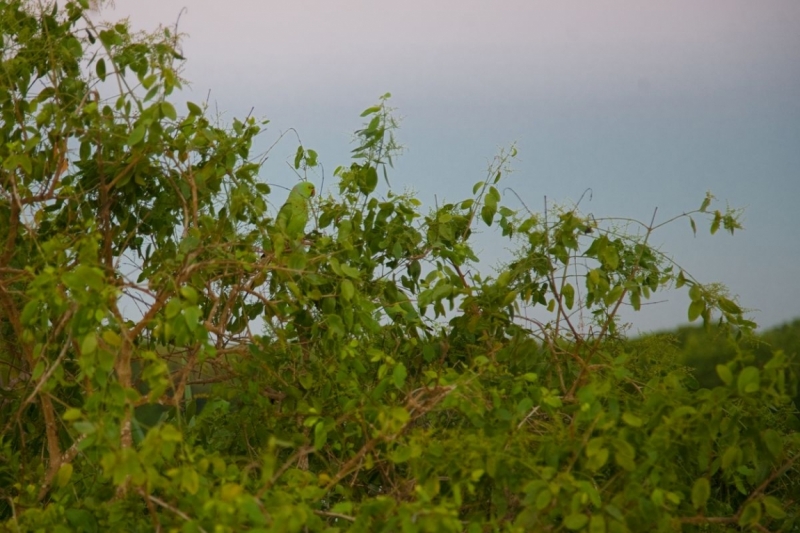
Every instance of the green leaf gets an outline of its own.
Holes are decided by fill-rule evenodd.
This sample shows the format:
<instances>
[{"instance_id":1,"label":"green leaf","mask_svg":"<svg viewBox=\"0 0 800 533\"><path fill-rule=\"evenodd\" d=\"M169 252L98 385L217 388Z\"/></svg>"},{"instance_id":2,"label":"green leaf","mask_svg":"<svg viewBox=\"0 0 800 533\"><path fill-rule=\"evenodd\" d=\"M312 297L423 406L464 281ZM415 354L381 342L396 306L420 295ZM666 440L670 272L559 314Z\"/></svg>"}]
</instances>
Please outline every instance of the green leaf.
<instances>
[{"instance_id":1,"label":"green leaf","mask_svg":"<svg viewBox=\"0 0 800 533\"><path fill-rule=\"evenodd\" d=\"M701 300L695 300L690 303L688 310L688 318L690 322L694 321L702 314L706 307L705 303Z\"/></svg>"},{"instance_id":2,"label":"green leaf","mask_svg":"<svg viewBox=\"0 0 800 533\"><path fill-rule=\"evenodd\" d=\"M62 420L67 421L74 421L79 419L83 417L81 410L76 408L68 408L62 416Z\"/></svg>"},{"instance_id":3,"label":"green leaf","mask_svg":"<svg viewBox=\"0 0 800 533\"><path fill-rule=\"evenodd\" d=\"M737 387L740 393L745 394L753 393L758 391L760 387L760 374L759 369L753 366L748 366L743 369L739 375L737 381Z\"/></svg>"},{"instance_id":4,"label":"green leaf","mask_svg":"<svg viewBox=\"0 0 800 533\"><path fill-rule=\"evenodd\" d=\"M697 231L696 224L693 218L691 217L689 217L690 225L694 235L696 236Z\"/></svg>"},{"instance_id":5,"label":"green leaf","mask_svg":"<svg viewBox=\"0 0 800 533\"><path fill-rule=\"evenodd\" d=\"M97 521L93 514L83 509L67 509L64 514L69 524L74 527L76 531L80 531L88 533L97 533L98 529ZM89 439L84 439L81 443L85 442Z\"/></svg>"},{"instance_id":6,"label":"green leaf","mask_svg":"<svg viewBox=\"0 0 800 533\"><path fill-rule=\"evenodd\" d=\"M721 465L724 470L728 470L733 466L737 466L742 454L741 450L738 446L734 445L727 448L723 454L721 460Z\"/></svg>"},{"instance_id":7,"label":"green leaf","mask_svg":"<svg viewBox=\"0 0 800 533\"><path fill-rule=\"evenodd\" d=\"M346 264L341 264L340 267L343 274L351 278L355 279L359 279L360 275L360 271L356 268Z\"/></svg>"},{"instance_id":8,"label":"green leaf","mask_svg":"<svg viewBox=\"0 0 800 533\"><path fill-rule=\"evenodd\" d=\"M762 433L762 438L771 455L776 458L781 458L783 451L783 440L780 434L775 429L769 428Z\"/></svg>"},{"instance_id":9,"label":"green leaf","mask_svg":"<svg viewBox=\"0 0 800 533\"><path fill-rule=\"evenodd\" d=\"M604 262L606 267L611 270L615 270L618 268L620 259L617 251L612 245L608 245L602 249L601 256Z\"/></svg>"},{"instance_id":10,"label":"green leaf","mask_svg":"<svg viewBox=\"0 0 800 533\"><path fill-rule=\"evenodd\" d=\"M314 445L315 449L320 450L325 446L327 439L328 432L326 428L324 423L321 421L315 425L314 436Z\"/></svg>"},{"instance_id":11,"label":"green leaf","mask_svg":"<svg viewBox=\"0 0 800 533\"><path fill-rule=\"evenodd\" d=\"M181 302L176 298L172 298L167 304L165 308L165 315L167 319L172 319L180 313L182 306Z\"/></svg>"},{"instance_id":12,"label":"green leaf","mask_svg":"<svg viewBox=\"0 0 800 533\"><path fill-rule=\"evenodd\" d=\"M710 229L710 233L713 235L718 231L722 218L721 214L718 210L717 212L716 210L714 219L712 222Z\"/></svg>"},{"instance_id":13,"label":"green leaf","mask_svg":"<svg viewBox=\"0 0 800 533\"><path fill-rule=\"evenodd\" d=\"M570 310L573 308L574 302L575 292L574 288L571 284L567 283L562 288L562 295L564 299L565 306Z\"/></svg>"},{"instance_id":14,"label":"green leaf","mask_svg":"<svg viewBox=\"0 0 800 533\"><path fill-rule=\"evenodd\" d=\"M392 373L392 377L394 385L399 389L401 389L405 383L407 376L407 371L405 365L402 363L398 363L394 368Z\"/></svg>"},{"instance_id":15,"label":"green leaf","mask_svg":"<svg viewBox=\"0 0 800 533\"><path fill-rule=\"evenodd\" d=\"M363 194L369 194L373 192L377 186L378 180L378 176L377 171L374 166L370 166L365 169L365 173L364 184L360 189Z\"/></svg>"},{"instance_id":16,"label":"green leaf","mask_svg":"<svg viewBox=\"0 0 800 533\"><path fill-rule=\"evenodd\" d=\"M608 448L602 448L589 458L587 465L588 468L593 471L597 471L604 466L607 462L610 455L610 452Z\"/></svg>"},{"instance_id":17,"label":"green leaf","mask_svg":"<svg viewBox=\"0 0 800 533\"><path fill-rule=\"evenodd\" d=\"M766 513L771 517L779 520L784 519L787 515L780 500L772 496L765 496L762 500Z\"/></svg>"},{"instance_id":18,"label":"green leaf","mask_svg":"<svg viewBox=\"0 0 800 533\"><path fill-rule=\"evenodd\" d=\"M25 306L20 316L20 320L23 325L28 325L32 323L37 317L39 309L39 301L35 300L30 300Z\"/></svg>"},{"instance_id":19,"label":"green leaf","mask_svg":"<svg viewBox=\"0 0 800 533\"><path fill-rule=\"evenodd\" d=\"M96 426L92 423L88 421L76 421L73 425L75 430L82 434L93 434L97 430Z\"/></svg>"},{"instance_id":20,"label":"green leaf","mask_svg":"<svg viewBox=\"0 0 800 533\"><path fill-rule=\"evenodd\" d=\"M624 291L624 287L621 285L616 285L606 294L603 300L606 305L610 306L617 302L622 295Z\"/></svg>"},{"instance_id":21,"label":"green leaf","mask_svg":"<svg viewBox=\"0 0 800 533\"><path fill-rule=\"evenodd\" d=\"M332 271L338 276L344 276L344 272L342 271L341 264L336 257L329 257L328 263Z\"/></svg>"},{"instance_id":22,"label":"green leaf","mask_svg":"<svg viewBox=\"0 0 800 533\"><path fill-rule=\"evenodd\" d=\"M373 117L363 132L367 134L373 134L378 128L380 124L381 119L380 115L375 117Z\"/></svg>"},{"instance_id":23,"label":"green leaf","mask_svg":"<svg viewBox=\"0 0 800 533\"><path fill-rule=\"evenodd\" d=\"M632 306L635 311L639 311L641 308L641 294L638 287L629 292L629 298Z\"/></svg>"},{"instance_id":24,"label":"green leaf","mask_svg":"<svg viewBox=\"0 0 800 533\"><path fill-rule=\"evenodd\" d=\"M663 489L657 488L652 491L650 496L650 500L658 507L663 507L665 503L664 498L665 494Z\"/></svg>"},{"instance_id":25,"label":"green leaf","mask_svg":"<svg viewBox=\"0 0 800 533\"><path fill-rule=\"evenodd\" d=\"M39 359L34 368L32 375L32 380L38 380L43 374L46 368L46 364L44 359Z\"/></svg>"},{"instance_id":26,"label":"green leaf","mask_svg":"<svg viewBox=\"0 0 800 533\"><path fill-rule=\"evenodd\" d=\"M606 522L604 517L600 514L596 514L591 516L589 527L589 533L606 533Z\"/></svg>"},{"instance_id":27,"label":"green leaf","mask_svg":"<svg viewBox=\"0 0 800 533\"><path fill-rule=\"evenodd\" d=\"M190 116L197 116L202 115L202 109L196 104L192 102L187 101L186 104L190 114Z\"/></svg>"},{"instance_id":28,"label":"green leaf","mask_svg":"<svg viewBox=\"0 0 800 533\"><path fill-rule=\"evenodd\" d=\"M74 272L77 278L86 286L96 291L101 291L104 287L104 279L103 272L99 268L82 265L79 265Z\"/></svg>"},{"instance_id":29,"label":"green leaf","mask_svg":"<svg viewBox=\"0 0 800 533\"><path fill-rule=\"evenodd\" d=\"M93 332L86 335L83 339L81 346L81 353L84 355L88 355L93 353L97 350L98 343L96 335Z\"/></svg>"},{"instance_id":30,"label":"green leaf","mask_svg":"<svg viewBox=\"0 0 800 533\"><path fill-rule=\"evenodd\" d=\"M365 117L371 114L377 113L377 112L381 110L381 106L379 105L375 105L377 106L372 106L364 110L360 115L360 117Z\"/></svg>"},{"instance_id":31,"label":"green leaf","mask_svg":"<svg viewBox=\"0 0 800 533\"><path fill-rule=\"evenodd\" d=\"M689 290L689 296L692 301L703 301L703 291L700 285L694 283Z\"/></svg>"},{"instance_id":32,"label":"green leaf","mask_svg":"<svg viewBox=\"0 0 800 533\"><path fill-rule=\"evenodd\" d=\"M187 285L185 285L180 288L180 292L181 296L191 304L196 304L198 301L198 294L196 290L192 287Z\"/></svg>"},{"instance_id":33,"label":"green leaf","mask_svg":"<svg viewBox=\"0 0 800 533\"><path fill-rule=\"evenodd\" d=\"M59 487L65 487L69 482L72 476L73 472L73 465L70 463L63 463L60 467L57 473L56 478L56 485Z\"/></svg>"},{"instance_id":34,"label":"green leaf","mask_svg":"<svg viewBox=\"0 0 800 533\"><path fill-rule=\"evenodd\" d=\"M718 303L721 310L728 313L733 314L742 314L742 309L732 301L724 297L719 299Z\"/></svg>"},{"instance_id":35,"label":"green leaf","mask_svg":"<svg viewBox=\"0 0 800 533\"><path fill-rule=\"evenodd\" d=\"M630 472L636 469L635 457L636 453L634 448L624 438L619 438L614 440L613 444L615 448L615 453L614 457L617 464L624 469Z\"/></svg>"},{"instance_id":36,"label":"green leaf","mask_svg":"<svg viewBox=\"0 0 800 533\"><path fill-rule=\"evenodd\" d=\"M636 427L637 428L643 426L643 420L639 417L629 412L625 412L622 416L622 420L628 425L632 427Z\"/></svg>"},{"instance_id":37,"label":"green leaf","mask_svg":"<svg viewBox=\"0 0 800 533\"><path fill-rule=\"evenodd\" d=\"M481 217L484 222L487 226L491 226L493 221L494 216L497 210L495 206L489 205L487 204L482 207L481 212Z\"/></svg>"},{"instance_id":38,"label":"green leaf","mask_svg":"<svg viewBox=\"0 0 800 533\"><path fill-rule=\"evenodd\" d=\"M534 505L536 509L540 511L543 510L549 506L552 499L552 493L546 487L544 490L540 491L536 498Z\"/></svg>"},{"instance_id":39,"label":"green leaf","mask_svg":"<svg viewBox=\"0 0 800 533\"><path fill-rule=\"evenodd\" d=\"M160 107L162 114L167 118L171 120L177 120L177 113L174 107L171 103L165 101L160 103Z\"/></svg>"},{"instance_id":40,"label":"green leaf","mask_svg":"<svg viewBox=\"0 0 800 533\"><path fill-rule=\"evenodd\" d=\"M105 63L104 58L100 57L97 62L95 70L98 76L101 81L105 81L106 77L106 67Z\"/></svg>"},{"instance_id":41,"label":"green leaf","mask_svg":"<svg viewBox=\"0 0 800 533\"><path fill-rule=\"evenodd\" d=\"M403 463L409 460L412 456L412 450L410 446L401 444L394 449L390 455L390 459L393 463L398 464Z\"/></svg>"},{"instance_id":42,"label":"green leaf","mask_svg":"<svg viewBox=\"0 0 800 533\"><path fill-rule=\"evenodd\" d=\"M485 203L494 207L496 207L501 198L499 191L494 187L490 186L487 194L485 198Z\"/></svg>"},{"instance_id":43,"label":"green leaf","mask_svg":"<svg viewBox=\"0 0 800 533\"><path fill-rule=\"evenodd\" d=\"M199 327L202 320L202 311L199 306L193 305L185 308L183 312L185 322L190 332L193 332Z\"/></svg>"},{"instance_id":44,"label":"green leaf","mask_svg":"<svg viewBox=\"0 0 800 533\"><path fill-rule=\"evenodd\" d=\"M340 289L342 297L346 301L351 301L355 293L355 289L353 283L348 279L343 279L340 284Z\"/></svg>"},{"instance_id":45,"label":"green leaf","mask_svg":"<svg viewBox=\"0 0 800 533\"><path fill-rule=\"evenodd\" d=\"M746 505L739 518L738 525L744 527L756 525L760 522L762 514L761 503L758 501L752 501Z\"/></svg>"},{"instance_id":46,"label":"green leaf","mask_svg":"<svg viewBox=\"0 0 800 533\"><path fill-rule=\"evenodd\" d=\"M589 519L585 514L577 513L573 513L565 518L563 523L566 528L570 530L575 531L582 529L588 523Z\"/></svg>"},{"instance_id":47,"label":"green leaf","mask_svg":"<svg viewBox=\"0 0 800 533\"><path fill-rule=\"evenodd\" d=\"M545 404L555 408L559 408L563 406L563 403L561 399L557 396L547 396L542 400Z\"/></svg>"},{"instance_id":48,"label":"green leaf","mask_svg":"<svg viewBox=\"0 0 800 533\"><path fill-rule=\"evenodd\" d=\"M696 480L693 486L691 496L693 506L695 510L699 510L705 506L710 496L710 483L708 479L703 477Z\"/></svg>"},{"instance_id":49,"label":"green leaf","mask_svg":"<svg viewBox=\"0 0 800 533\"><path fill-rule=\"evenodd\" d=\"M134 146L140 143L144 138L146 130L144 123L139 123L131 132L127 140L127 144L130 146Z\"/></svg>"},{"instance_id":50,"label":"green leaf","mask_svg":"<svg viewBox=\"0 0 800 533\"><path fill-rule=\"evenodd\" d=\"M731 369L726 365L719 364L715 366L717 374L722 381L727 385L731 385L733 381L733 375Z\"/></svg>"}]
</instances>

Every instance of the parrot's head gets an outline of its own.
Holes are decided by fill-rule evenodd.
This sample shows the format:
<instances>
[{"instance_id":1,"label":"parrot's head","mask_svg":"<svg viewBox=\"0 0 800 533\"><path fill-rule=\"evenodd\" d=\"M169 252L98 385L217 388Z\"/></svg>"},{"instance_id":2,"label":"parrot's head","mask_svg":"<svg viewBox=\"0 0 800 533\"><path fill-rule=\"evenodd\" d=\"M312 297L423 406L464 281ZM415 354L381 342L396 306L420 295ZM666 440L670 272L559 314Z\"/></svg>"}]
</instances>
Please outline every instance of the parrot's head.
<instances>
[{"instance_id":1,"label":"parrot's head","mask_svg":"<svg viewBox=\"0 0 800 533\"><path fill-rule=\"evenodd\" d=\"M305 199L315 196L315 186L311 182L305 181L294 186L293 191L291 192L296 192L300 196Z\"/></svg>"}]
</instances>

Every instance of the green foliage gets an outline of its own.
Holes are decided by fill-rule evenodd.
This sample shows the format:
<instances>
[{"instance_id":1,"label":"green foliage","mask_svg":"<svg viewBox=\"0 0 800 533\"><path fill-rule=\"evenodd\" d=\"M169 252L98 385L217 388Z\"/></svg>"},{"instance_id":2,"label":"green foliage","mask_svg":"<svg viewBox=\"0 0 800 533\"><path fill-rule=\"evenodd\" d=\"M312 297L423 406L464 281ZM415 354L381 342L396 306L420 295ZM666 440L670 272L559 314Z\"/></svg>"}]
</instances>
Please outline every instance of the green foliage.
<instances>
[{"instance_id":1,"label":"green foliage","mask_svg":"<svg viewBox=\"0 0 800 533\"><path fill-rule=\"evenodd\" d=\"M789 531L798 526L797 429L795 355L775 349L755 359L747 348L753 325L722 287L701 283L647 243L659 225L643 224L639 235L618 232L613 219L596 219L566 207L533 213L504 206L501 182L516 151L501 152L470 196L424 213L414 194L377 190L398 152L388 95L364 112L353 164L336 169L337 193L302 196L309 216L291 230L269 206L270 188L249 152L263 125L250 118L223 128L210 122L202 105L189 102L184 116L168 99L181 85L176 37L164 29L152 35L132 35L125 23L98 26L85 16L86 1L39 9L20 1L0 2L3 60L0 72L0 343L0 521L11 531L179 530L184 531L604 531L707 530L726 526ZM626 341L616 315L623 304L635 308L668 285L689 288L689 317L720 322L720 334L735 350L713 361L718 382L699 385L674 344L660 337ZM493 276L478 273L472 234L479 226L516 247L514 258ZM710 230L739 228L735 211L709 211L710 194L699 209L681 217L708 218ZM307 173L318 165L318 153L300 146L293 165Z\"/></svg>"}]
</instances>

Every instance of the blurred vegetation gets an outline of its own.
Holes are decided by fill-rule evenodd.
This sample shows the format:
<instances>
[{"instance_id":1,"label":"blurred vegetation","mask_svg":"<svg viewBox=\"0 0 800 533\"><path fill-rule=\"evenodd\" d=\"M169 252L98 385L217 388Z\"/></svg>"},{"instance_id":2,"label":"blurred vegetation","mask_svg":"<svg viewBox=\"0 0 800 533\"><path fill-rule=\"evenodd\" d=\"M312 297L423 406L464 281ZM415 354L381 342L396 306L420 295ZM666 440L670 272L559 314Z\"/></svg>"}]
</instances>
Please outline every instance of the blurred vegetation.
<instances>
[{"instance_id":1,"label":"blurred vegetation","mask_svg":"<svg viewBox=\"0 0 800 533\"><path fill-rule=\"evenodd\" d=\"M125 21L99 23L87 0L62 2L0 1L0 529L9 531L354 532L485 532L796 531L800 525L800 434L797 429L797 325L758 335L736 298L719 285L701 281L649 243L653 233L676 220L727 238L740 228L738 210L717 208L711 193L672 218L655 217L645 222L582 213L576 205L551 205L538 214L502 190L516 148L501 151L473 188L451 194L462 199L425 208L415 193L393 189L389 176L399 150L388 93L362 112L351 160L337 168L323 187L318 153L300 143L287 170L304 184L282 223L271 188L281 177L261 175L267 154L251 153L269 124L250 116L220 125L202 102L173 103L182 86L180 40L170 28L136 34ZM622 305L636 311L652 296L672 286L687 291L689 320L718 327L626 340L618 315ZM473 240L479 230L511 247L513 259L492 272Z\"/></svg>"},{"instance_id":2,"label":"blurred vegetation","mask_svg":"<svg viewBox=\"0 0 800 533\"><path fill-rule=\"evenodd\" d=\"M795 373L800 374L800 318L791 321L738 340L730 335L728 329L712 326L683 326L670 331L656 333L632 340L633 344L664 341L677 350L677 360L691 369L699 387L712 388L724 385L715 368L739 356L758 367L763 367L772 357L776 350L784 353ZM800 396L796 395L794 399L795 405L800 407Z\"/></svg>"}]
</instances>

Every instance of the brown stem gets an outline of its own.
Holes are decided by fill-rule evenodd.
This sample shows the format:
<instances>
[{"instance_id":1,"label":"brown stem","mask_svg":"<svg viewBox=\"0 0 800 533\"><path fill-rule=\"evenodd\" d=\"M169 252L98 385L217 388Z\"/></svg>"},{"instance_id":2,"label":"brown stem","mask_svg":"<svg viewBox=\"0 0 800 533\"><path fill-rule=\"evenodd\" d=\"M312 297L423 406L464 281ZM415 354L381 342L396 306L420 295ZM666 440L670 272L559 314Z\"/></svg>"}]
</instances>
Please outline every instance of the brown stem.
<instances>
[{"instance_id":1,"label":"brown stem","mask_svg":"<svg viewBox=\"0 0 800 533\"><path fill-rule=\"evenodd\" d=\"M62 456L58 438L57 424L54 407L50 399L49 395L45 393L39 396L43 414L45 419L45 424L49 462L44 482L38 494L38 500L42 500L49 491L50 485L61 467L62 461Z\"/></svg>"}]
</instances>

